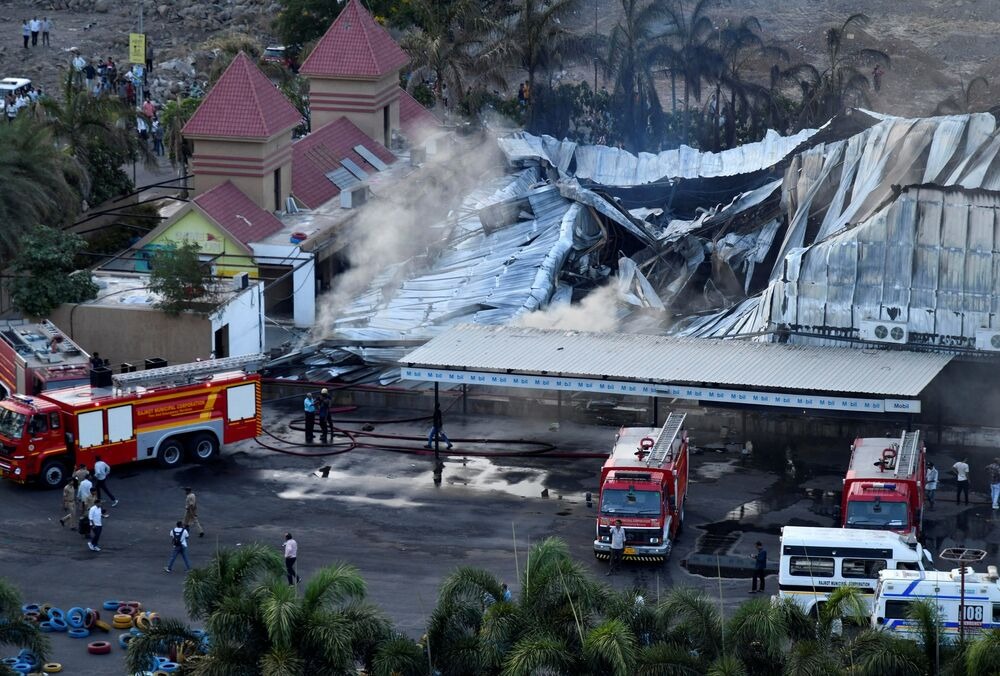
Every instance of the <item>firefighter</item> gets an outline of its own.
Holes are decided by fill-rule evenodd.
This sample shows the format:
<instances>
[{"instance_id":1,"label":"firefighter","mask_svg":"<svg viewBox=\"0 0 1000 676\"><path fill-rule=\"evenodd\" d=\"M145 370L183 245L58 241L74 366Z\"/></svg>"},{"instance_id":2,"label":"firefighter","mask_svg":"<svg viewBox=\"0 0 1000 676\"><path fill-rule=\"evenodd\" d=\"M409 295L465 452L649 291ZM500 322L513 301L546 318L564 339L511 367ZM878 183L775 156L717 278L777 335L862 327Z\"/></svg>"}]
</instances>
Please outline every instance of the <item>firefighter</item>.
<instances>
[{"instance_id":1,"label":"firefighter","mask_svg":"<svg viewBox=\"0 0 1000 676\"><path fill-rule=\"evenodd\" d=\"M182 521L183 527L186 528L193 525L197 526L199 533L199 537L204 537L205 533L197 514L197 498L190 487L185 487L184 490L186 495L185 502L185 510L184 517Z\"/></svg>"},{"instance_id":2,"label":"firefighter","mask_svg":"<svg viewBox=\"0 0 1000 676\"><path fill-rule=\"evenodd\" d=\"M330 427L330 400L327 388L323 388L318 396L316 400L316 405L321 433L321 442L326 444Z\"/></svg>"}]
</instances>

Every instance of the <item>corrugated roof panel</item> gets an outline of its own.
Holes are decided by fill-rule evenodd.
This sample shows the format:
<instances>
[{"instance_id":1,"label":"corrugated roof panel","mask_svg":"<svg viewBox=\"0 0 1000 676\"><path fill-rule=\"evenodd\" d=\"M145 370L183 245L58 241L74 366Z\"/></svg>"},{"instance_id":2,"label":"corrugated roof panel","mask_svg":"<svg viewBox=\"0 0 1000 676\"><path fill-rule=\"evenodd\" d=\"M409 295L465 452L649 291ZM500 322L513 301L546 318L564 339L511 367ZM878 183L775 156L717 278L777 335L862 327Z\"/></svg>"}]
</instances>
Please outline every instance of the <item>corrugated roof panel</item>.
<instances>
[{"instance_id":1,"label":"corrugated roof panel","mask_svg":"<svg viewBox=\"0 0 1000 676\"><path fill-rule=\"evenodd\" d=\"M917 396L951 359L950 355L897 351L842 349L741 341L717 341L634 334L598 333L499 326L462 325L440 335L401 359L401 363L429 367L619 379L671 383L700 383L821 392L831 392L896 396Z\"/></svg>"}]
</instances>

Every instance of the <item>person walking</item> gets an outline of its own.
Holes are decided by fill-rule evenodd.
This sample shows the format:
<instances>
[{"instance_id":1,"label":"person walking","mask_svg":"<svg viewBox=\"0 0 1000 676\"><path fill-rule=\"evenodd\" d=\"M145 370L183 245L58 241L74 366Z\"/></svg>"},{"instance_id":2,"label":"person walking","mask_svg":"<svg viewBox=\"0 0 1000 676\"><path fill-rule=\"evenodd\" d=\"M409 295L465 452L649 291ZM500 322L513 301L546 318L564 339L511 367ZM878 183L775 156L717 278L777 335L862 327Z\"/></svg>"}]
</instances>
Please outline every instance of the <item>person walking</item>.
<instances>
[{"instance_id":1,"label":"person walking","mask_svg":"<svg viewBox=\"0 0 1000 676\"><path fill-rule=\"evenodd\" d=\"M42 42L43 46L50 46L50 34L52 27L52 21L46 16L41 20Z\"/></svg>"},{"instance_id":2,"label":"person walking","mask_svg":"<svg viewBox=\"0 0 1000 676\"><path fill-rule=\"evenodd\" d=\"M157 157L162 157L164 153L163 138L163 129L158 119L154 116L152 120L150 133L153 141L153 152Z\"/></svg>"},{"instance_id":3,"label":"person walking","mask_svg":"<svg viewBox=\"0 0 1000 676\"><path fill-rule=\"evenodd\" d=\"M182 522L178 521L175 526L170 532L171 541L173 546L173 552L167 564L164 568L165 573L172 573L172 567L178 555L182 557L187 571L191 570L191 565L187 553L189 532Z\"/></svg>"},{"instance_id":4,"label":"person walking","mask_svg":"<svg viewBox=\"0 0 1000 676\"><path fill-rule=\"evenodd\" d=\"M435 407L433 415L432 427L428 435L427 442L424 448L432 448L432 442L443 439L447 445L447 449L451 449L453 445L444 431L443 426L443 415L439 404L435 402Z\"/></svg>"},{"instance_id":5,"label":"person walking","mask_svg":"<svg viewBox=\"0 0 1000 676\"><path fill-rule=\"evenodd\" d=\"M989 475L991 494L992 510L1000 509L1000 504L997 503L1000 498L1000 457L996 457L992 463L986 467Z\"/></svg>"},{"instance_id":6,"label":"person walking","mask_svg":"<svg viewBox=\"0 0 1000 676\"><path fill-rule=\"evenodd\" d=\"M283 545L283 549L286 572L288 583L291 586L302 581L295 569L297 558L297 543L294 539L291 533L286 533Z\"/></svg>"},{"instance_id":7,"label":"person walking","mask_svg":"<svg viewBox=\"0 0 1000 676\"><path fill-rule=\"evenodd\" d=\"M76 522L77 518L77 502L76 498L79 482L75 479L71 479L64 487L62 495L62 507L64 514L59 520L62 527L65 527L67 520L72 524Z\"/></svg>"},{"instance_id":8,"label":"person walking","mask_svg":"<svg viewBox=\"0 0 1000 676\"><path fill-rule=\"evenodd\" d=\"M110 467L101 457L97 455L93 473L94 479L95 494L98 498L102 496L102 492L108 496L112 501L111 507L117 506L119 502L107 486L107 479L111 471Z\"/></svg>"},{"instance_id":9,"label":"person walking","mask_svg":"<svg viewBox=\"0 0 1000 676\"><path fill-rule=\"evenodd\" d=\"M619 518L610 529L611 548L610 550L609 567L606 573L606 577L612 575L620 565L624 549L625 535L625 531L622 526L622 522Z\"/></svg>"},{"instance_id":10,"label":"person walking","mask_svg":"<svg viewBox=\"0 0 1000 676\"><path fill-rule=\"evenodd\" d=\"M87 514L90 508L94 503L95 497L93 494L93 484L88 475L86 476L78 483L77 498L80 504L80 514Z\"/></svg>"},{"instance_id":11,"label":"person walking","mask_svg":"<svg viewBox=\"0 0 1000 676\"><path fill-rule=\"evenodd\" d=\"M187 528L193 525L197 526L199 533L199 537L204 537L205 532L198 517L197 508L197 499L196 495L190 487L185 487L184 490L186 495L185 500L185 510L184 517L182 522L184 527Z\"/></svg>"},{"instance_id":12,"label":"person walking","mask_svg":"<svg viewBox=\"0 0 1000 676\"><path fill-rule=\"evenodd\" d=\"M316 400L316 405L321 434L321 442L326 444L330 427L330 400L327 388L323 388L318 396Z\"/></svg>"},{"instance_id":13,"label":"person walking","mask_svg":"<svg viewBox=\"0 0 1000 676\"><path fill-rule=\"evenodd\" d=\"M752 576L752 587L749 593L765 593L765 583L767 559L767 552L763 547L762 542L758 541L755 543L756 553L750 556L755 559L754 568Z\"/></svg>"},{"instance_id":14,"label":"person walking","mask_svg":"<svg viewBox=\"0 0 1000 676\"><path fill-rule=\"evenodd\" d=\"M938 470L933 463L928 461L925 477L925 496L929 504L930 509L934 509L935 499L936 492L939 478L939 474Z\"/></svg>"},{"instance_id":15,"label":"person walking","mask_svg":"<svg viewBox=\"0 0 1000 676\"><path fill-rule=\"evenodd\" d=\"M80 463L76 470L73 472L72 478L79 482L84 481L82 480L89 477L89 471L84 463Z\"/></svg>"},{"instance_id":16,"label":"person walking","mask_svg":"<svg viewBox=\"0 0 1000 676\"><path fill-rule=\"evenodd\" d=\"M303 404L305 419L305 437L306 443L312 443L314 436L316 405L312 393L306 393Z\"/></svg>"},{"instance_id":17,"label":"person walking","mask_svg":"<svg viewBox=\"0 0 1000 676\"><path fill-rule=\"evenodd\" d=\"M964 458L954 464L952 470L956 475L957 479L956 494L956 504L959 504L963 493L965 497L965 504L969 505L969 466L967 462L967 458Z\"/></svg>"},{"instance_id":18,"label":"person walking","mask_svg":"<svg viewBox=\"0 0 1000 676\"><path fill-rule=\"evenodd\" d=\"M101 500L97 498L89 509L88 516L91 534L88 543L88 547L93 551L97 552L101 551L99 542L103 527L103 519L106 515L103 511Z\"/></svg>"}]
</instances>

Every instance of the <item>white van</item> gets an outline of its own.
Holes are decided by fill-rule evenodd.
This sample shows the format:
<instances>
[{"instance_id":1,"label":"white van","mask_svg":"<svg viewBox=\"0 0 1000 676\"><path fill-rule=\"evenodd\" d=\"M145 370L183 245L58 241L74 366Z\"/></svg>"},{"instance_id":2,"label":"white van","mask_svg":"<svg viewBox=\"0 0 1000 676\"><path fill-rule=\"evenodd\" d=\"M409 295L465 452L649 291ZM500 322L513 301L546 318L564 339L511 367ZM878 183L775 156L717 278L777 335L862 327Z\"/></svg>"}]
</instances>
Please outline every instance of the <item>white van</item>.
<instances>
[{"instance_id":1,"label":"white van","mask_svg":"<svg viewBox=\"0 0 1000 676\"><path fill-rule=\"evenodd\" d=\"M933 571L925 572L886 570L880 573L871 616L872 626L911 640L919 640L915 624L907 619L909 605L918 598L935 602L940 610L942 623L940 637L942 642L956 642L959 637L959 616L964 616L963 625L967 638L987 629L1000 628L1000 588L996 566L988 566L987 573L976 573L966 567L964 606L962 610L960 569L943 572Z\"/></svg>"},{"instance_id":2,"label":"white van","mask_svg":"<svg viewBox=\"0 0 1000 676\"><path fill-rule=\"evenodd\" d=\"M785 526L782 530L778 580L779 598L791 598L807 612L813 612L818 604L824 603L833 589L850 584L859 588L869 601L873 598L880 571L887 569L924 570L923 560L932 563L932 556L918 544L909 544L903 536L892 531Z\"/></svg>"}]
</instances>

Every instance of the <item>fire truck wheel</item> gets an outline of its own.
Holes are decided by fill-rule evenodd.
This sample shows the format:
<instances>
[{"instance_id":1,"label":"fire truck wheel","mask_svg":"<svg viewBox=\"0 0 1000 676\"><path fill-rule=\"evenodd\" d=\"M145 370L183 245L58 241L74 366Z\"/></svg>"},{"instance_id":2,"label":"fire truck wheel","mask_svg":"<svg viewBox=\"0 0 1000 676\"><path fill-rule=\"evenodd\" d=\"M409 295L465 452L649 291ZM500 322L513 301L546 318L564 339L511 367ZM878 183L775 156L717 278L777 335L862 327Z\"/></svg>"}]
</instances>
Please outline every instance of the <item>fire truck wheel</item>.
<instances>
[{"instance_id":1,"label":"fire truck wheel","mask_svg":"<svg viewBox=\"0 0 1000 676\"><path fill-rule=\"evenodd\" d=\"M206 462L212 460L218 454L219 446L215 436L207 433L202 433L193 436L188 443L188 447L192 457L199 462Z\"/></svg>"},{"instance_id":2,"label":"fire truck wheel","mask_svg":"<svg viewBox=\"0 0 1000 676\"><path fill-rule=\"evenodd\" d=\"M54 459L50 459L44 463L39 480L41 485L46 488L60 488L68 481L68 473L66 464L62 460Z\"/></svg>"},{"instance_id":3,"label":"fire truck wheel","mask_svg":"<svg viewBox=\"0 0 1000 676\"><path fill-rule=\"evenodd\" d=\"M177 466L182 462L184 450L180 442L175 439L170 439L161 444L157 457L158 463L164 468L172 468Z\"/></svg>"}]
</instances>

